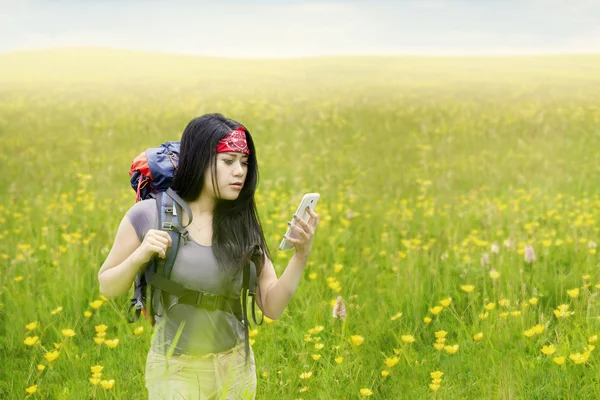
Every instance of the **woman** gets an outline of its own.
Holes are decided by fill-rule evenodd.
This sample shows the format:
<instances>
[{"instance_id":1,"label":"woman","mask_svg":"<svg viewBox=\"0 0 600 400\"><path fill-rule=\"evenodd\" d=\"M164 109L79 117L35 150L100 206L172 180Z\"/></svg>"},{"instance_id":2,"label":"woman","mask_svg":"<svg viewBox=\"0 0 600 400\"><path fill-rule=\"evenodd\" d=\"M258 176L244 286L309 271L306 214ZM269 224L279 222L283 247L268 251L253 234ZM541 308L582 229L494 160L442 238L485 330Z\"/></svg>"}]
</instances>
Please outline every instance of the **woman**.
<instances>
[{"instance_id":1,"label":"woman","mask_svg":"<svg viewBox=\"0 0 600 400\"><path fill-rule=\"evenodd\" d=\"M178 168L171 187L188 205L194 217L187 229L192 241L180 245L170 279L192 289L233 297L239 296L242 285L243 254L257 244L263 251L263 260L257 266L259 288L256 292L256 302L265 316L276 320L285 309L298 285L311 250L312 239L320 217L309 209L311 217L307 223L295 217L291 224L295 238L286 238L295 246L295 253L281 278L277 278L256 211L254 196L258 178L256 153L251 135L241 124L217 114L208 114L191 121L184 130L181 140ZM254 399L256 395L256 373L252 349L249 364L244 363L244 327L234 314L218 309L203 309L187 304L177 304L176 299L166 293L167 310L161 307L160 299L155 307L161 318L157 321L146 363L145 378L149 399ZM154 229L158 221L155 199L145 199L133 205L122 219L112 248L98 275L101 293L108 297L123 295L129 291L136 274L156 254L164 258L171 239L167 232ZM182 216L183 227L190 222L185 212ZM166 357L169 349L173 350L172 357Z\"/></svg>"}]
</instances>

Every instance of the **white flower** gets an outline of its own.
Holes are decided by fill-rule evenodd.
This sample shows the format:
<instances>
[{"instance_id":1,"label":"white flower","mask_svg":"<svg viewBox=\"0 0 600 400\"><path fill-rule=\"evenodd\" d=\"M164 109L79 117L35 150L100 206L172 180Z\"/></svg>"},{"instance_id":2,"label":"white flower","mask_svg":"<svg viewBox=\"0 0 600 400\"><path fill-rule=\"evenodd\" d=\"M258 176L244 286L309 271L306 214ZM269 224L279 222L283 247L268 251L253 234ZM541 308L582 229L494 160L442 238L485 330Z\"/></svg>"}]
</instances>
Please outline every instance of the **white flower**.
<instances>
[{"instance_id":1,"label":"white flower","mask_svg":"<svg viewBox=\"0 0 600 400\"><path fill-rule=\"evenodd\" d=\"M500 249L499 248L498 244L497 243L493 243L495 244L492 244L491 248L491 252L495 254L498 254Z\"/></svg>"},{"instance_id":2,"label":"white flower","mask_svg":"<svg viewBox=\"0 0 600 400\"><path fill-rule=\"evenodd\" d=\"M339 320L344 320L344 319L346 315L346 309L343 301L342 296L338 296L336 300L336 303L333 308L333 318L335 318Z\"/></svg>"},{"instance_id":3,"label":"white flower","mask_svg":"<svg viewBox=\"0 0 600 400\"><path fill-rule=\"evenodd\" d=\"M595 249L596 247L596 243L593 241L589 241L588 243L588 247L591 249Z\"/></svg>"},{"instance_id":4,"label":"white flower","mask_svg":"<svg viewBox=\"0 0 600 400\"><path fill-rule=\"evenodd\" d=\"M512 246L512 241L510 239L506 239L504 242L504 246L508 248L511 248Z\"/></svg>"},{"instance_id":5,"label":"white flower","mask_svg":"<svg viewBox=\"0 0 600 400\"><path fill-rule=\"evenodd\" d=\"M489 256L488 253L484 253L482 256L481 261L482 266L487 267L489 266L490 262Z\"/></svg>"}]
</instances>

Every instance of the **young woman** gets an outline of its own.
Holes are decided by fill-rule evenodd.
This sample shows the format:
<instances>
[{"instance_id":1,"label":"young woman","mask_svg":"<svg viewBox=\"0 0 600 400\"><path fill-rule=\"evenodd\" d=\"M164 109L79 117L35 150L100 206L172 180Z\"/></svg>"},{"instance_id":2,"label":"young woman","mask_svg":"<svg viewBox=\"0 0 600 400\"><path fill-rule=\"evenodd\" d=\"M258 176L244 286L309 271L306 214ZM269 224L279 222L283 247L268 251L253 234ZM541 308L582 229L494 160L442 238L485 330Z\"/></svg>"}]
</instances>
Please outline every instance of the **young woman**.
<instances>
[{"instance_id":1,"label":"young woman","mask_svg":"<svg viewBox=\"0 0 600 400\"><path fill-rule=\"evenodd\" d=\"M191 239L186 245L181 242L170 279L193 290L208 292L231 298L239 296L242 286L242 259L247 250L256 245L263 251L263 260L257 264L258 286L255 301L264 315L272 319L278 319L296 290L311 251L312 239L319 221L318 215L309 210L311 217L307 223L295 217L291 224L295 238L286 238L295 246L295 253L281 277L277 278L257 214L254 196L258 178L256 151L249 131L239 123L218 114L208 114L190 121L181 136L178 168L171 187L188 205L194 218L187 229ZM168 306L164 309L159 301L155 307L161 318L157 320L146 362L145 379L149 399L255 399L257 381L253 351L250 352L250 363L246 365L244 355L244 326L234 314L218 309L211 310L178 303L171 295L165 293ZM155 229L158 219L155 199L146 199L135 204L127 212L120 223L113 246L98 274L100 292L107 297L119 296L128 292L138 271L156 254L164 258L171 239L167 232ZM190 219L184 213L181 218L184 227ZM173 348L173 357L166 357L169 348Z\"/></svg>"}]
</instances>

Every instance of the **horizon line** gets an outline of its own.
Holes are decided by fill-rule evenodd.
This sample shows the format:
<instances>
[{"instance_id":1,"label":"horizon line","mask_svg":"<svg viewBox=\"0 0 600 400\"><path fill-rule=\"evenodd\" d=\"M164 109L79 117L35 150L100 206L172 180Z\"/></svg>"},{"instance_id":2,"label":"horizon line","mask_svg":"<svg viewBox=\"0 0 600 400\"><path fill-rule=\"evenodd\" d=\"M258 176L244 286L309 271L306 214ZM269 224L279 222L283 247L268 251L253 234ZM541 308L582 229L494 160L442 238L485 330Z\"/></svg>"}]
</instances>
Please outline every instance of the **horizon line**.
<instances>
[{"instance_id":1,"label":"horizon line","mask_svg":"<svg viewBox=\"0 0 600 400\"><path fill-rule=\"evenodd\" d=\"M171 51L115 47L109 46L98 46L91 45L87 46L57 46L49 47L43 46L9 50L10 51L0 51L0 56L27 53L54 51L87 51L92 50L139 53L159 55L167 55L206 58L236 59L253 60L285 60L325 58L375 57L415 57L434 58L438 57L453 58L468 58L472 57L483 58L540 57L573 56L600 56L600 51L596 50L588 51L543 51L545 50L535 51L472 52L389 52L322 54L286 56L234 56L213 54L197 52Z\"/></svg>"}]
</instances>

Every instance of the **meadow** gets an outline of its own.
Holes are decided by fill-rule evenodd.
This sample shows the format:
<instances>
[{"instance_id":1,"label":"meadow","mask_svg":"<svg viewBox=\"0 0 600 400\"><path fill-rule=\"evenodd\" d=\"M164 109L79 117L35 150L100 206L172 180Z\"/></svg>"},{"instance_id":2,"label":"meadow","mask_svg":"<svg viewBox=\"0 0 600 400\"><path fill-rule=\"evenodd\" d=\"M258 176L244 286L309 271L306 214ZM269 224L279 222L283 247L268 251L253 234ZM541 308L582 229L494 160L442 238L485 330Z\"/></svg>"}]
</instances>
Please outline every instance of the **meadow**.
<instances>
[{"instance_id":1,"label":"meadow","mask_svg":"<svg viewBox=\"0 0 600 400\"><path fill-rule=\"evenodd\" d=\"M240 60L93 49L24 52L0 55L0 147L0 270L0 399L144 399L143 371L153 329L144 320L129 325L125 319L130 295L107 299L99 294L97 273L112 245L119 221L136 200L127 175L133 158L146 149L179 138L189 119L213 111L242 122L254 137L260 169L257 208L279 277L293 254L276 250L299 200L305 192L321 193L317 211L321 219L301 285L281 318L250 327L258 378L258 399L599 399L600 350L596 351L600 331L600 274L597 249L600 206L600 56L562 56L495 58L340 57L293 60ZM333 307L340 295L345 305L345 318L334 318Z\"/></svg>"}]
</instances>

